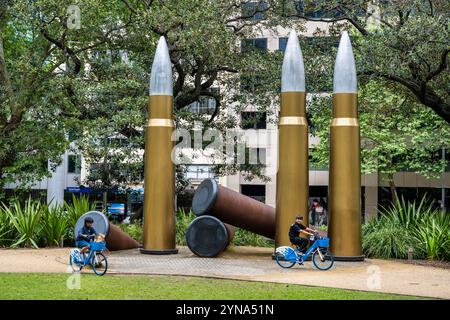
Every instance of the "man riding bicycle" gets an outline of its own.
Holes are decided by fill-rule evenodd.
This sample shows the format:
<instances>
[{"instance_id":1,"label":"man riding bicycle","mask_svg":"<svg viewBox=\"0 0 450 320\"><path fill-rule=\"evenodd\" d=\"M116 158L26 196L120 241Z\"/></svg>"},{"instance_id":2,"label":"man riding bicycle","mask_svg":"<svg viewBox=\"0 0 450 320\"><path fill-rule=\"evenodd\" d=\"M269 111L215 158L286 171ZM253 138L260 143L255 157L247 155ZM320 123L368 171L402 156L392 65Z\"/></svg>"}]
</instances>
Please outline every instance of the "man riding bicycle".
<instances>
[{"instance_id":1,"label":"man riding bicycle","mask_svg":"<svg viewBox=\"0 0 450 320\"><path fill-rule=\"evenodd\" d=\"M80 253L82 254L86 252L90 249L90 244L89 242L94 238L97 233L95 229L93 227L94 220L90 217L86 217L84 220L84 225L78 232L76 239L76 247L81 248Z\"/></svg>"},{"instance_id":2,"label":"man riding bicycle","mask_svg":"<svg viewBox=\"0 0 450 320\"><path fill-rule=\"evenodd\" d=\"M307 227L302 224L303 218L302 216L297 216L295 219L295 223L291 225L290 229L289 230L289 238L291 243L299 247L299 251L303 253L307 250L308 240L304 238L300 237L300 233L307 234L305 235L313 236L315 231L315 230L311 229Z\"/></svg>"}]
</instances>

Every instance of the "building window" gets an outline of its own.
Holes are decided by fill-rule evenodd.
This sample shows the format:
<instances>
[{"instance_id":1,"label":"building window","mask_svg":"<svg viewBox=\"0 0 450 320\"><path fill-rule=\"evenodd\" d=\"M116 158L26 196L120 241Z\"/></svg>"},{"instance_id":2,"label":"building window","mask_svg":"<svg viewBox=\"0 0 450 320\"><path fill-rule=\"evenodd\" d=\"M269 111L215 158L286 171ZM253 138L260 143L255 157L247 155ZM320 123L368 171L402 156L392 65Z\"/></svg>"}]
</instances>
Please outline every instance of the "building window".
<instances>
[{"instance_id":1,"label":"building window","mask_svg":"<svg viewBox=\"0 0 450 320\"><path fill-rule=\"evenodd\" d=\"M81 156L79 155L68 155L68 173L75 174L80 174L81 170Z\"/></svg>"},{"instance_id":2,"label":"building window","mask_svg":"<svg viewBox=\"0 0 450 320\"><path fill-rule=\"evenodd\" d=\"M216 105L216 99L210 96L200 96L199 100L192 103L188 106L188 110L192 113L197 114L211 114L215 111ZM208 91L215 95L219 95L219 88L217 87L212 87L214 88L209 88Z\"/></svg>"},{"instance_id":3,"label":"building window","mask_svg":"<svg viewBox=\"0 0 450 320\"><path fill-rule=\"evenodd\" d=\"M246 164L251 165L265 165L266 163L266 148L246 148Z\"/></svg>"},{"instance_id":4,"label":"building window","mask_svg":"<svg viewBox=\"0 0 450 320\"><path fill-rule=\"evenodd\" d=\"M188 165L186 175L187 179L199 179L201 180L209 178L215 178L215 174L212 169L212 166L208 165Z\"/></svg>"},{"instance_id":5,"label":"building window","mask_svg":"<svg viewBox=\"0 0 450 320\"><path fill-rule=\"evenodd\" d=\"M242 112L241 115L241 128L244 129L266 129L266 119L267 117L266 112Z\"/></svg>"},{"instance_id":6,"label":"building window","mask_svg":"<svg viewBox=\"0 0 450 320\"><path fill-rule=\"evenodd\" d=\"M266 186L264 185L257 185L243 184L239 187L241 187L241 192L242 194L250 197L258 201L265 203Z\"/></svg>"},{"instance_id":7,"label":"building window","mask_svg":"<svg viewBox=\"0 0 450 320\"><path fill-rule=\"evenodd\" d=\"M242 4L241 7L241 15L247 20L262 20L266 18L265 14L265 10L269 9L269 5L267 2L263 1L257 1L253 2L247 2Z\"/></svg>"},{"instance_id":8,"label":"building window","mask_svg":"<svg viewBox=\"0 0 450 320\"><path fill-rule=\"evenodd\" d=\"M188 106L188 108L191 113L198 114L212 114L214 111L216 107L216 102L214 98L210 97L200 97L199 100L192 103Z\"/></svg>"},{"instance_id":9,"label":"building window","mask_svg":"<svg viewBox=\"0 0 450 320\"><path fill-rule=\"evenodd\" d=\"M265 51L267 50L267 38L257 38L253 39L245 39L241 41L241 52L245 52L251 49L259 49Z\"/></svg>"},{"instance_id":10,"label":"building window","mask_svg":"<svg viewBox=\"0 0 450 320\"><path fill-rule=\"evenodd\" d=\"M279 39L278 38L279 46L278 50L284 52L286 50L287 40L288 42L288 37L281 37Z\"/></svg>"}]
</instances>

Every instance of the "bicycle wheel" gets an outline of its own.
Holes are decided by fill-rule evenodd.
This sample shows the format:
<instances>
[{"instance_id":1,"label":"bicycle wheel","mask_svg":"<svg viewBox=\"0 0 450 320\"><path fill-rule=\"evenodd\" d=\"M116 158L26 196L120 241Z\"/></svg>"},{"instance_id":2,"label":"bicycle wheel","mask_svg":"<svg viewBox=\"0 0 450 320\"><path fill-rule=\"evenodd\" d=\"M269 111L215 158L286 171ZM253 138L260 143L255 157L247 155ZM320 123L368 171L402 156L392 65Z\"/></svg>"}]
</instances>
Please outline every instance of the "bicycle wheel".
<instances>
[{"instance_id":1,"label":"bicycle wheel","mask_svg":"<svg viewBox=\"0 0 450 320\"><path fill-rule=\"evenodd\" d=\"M71 267L74 272L80 272L83 267L79 262L77 262L73 255L70 255L70 257L69 262Z\"/></svg>"},{"instance_id":2,"label":"bicycle wheel","mask_svg":"<svg viewBox=\"0 0 450 320\"><path fill-rule=\"evenodd\" d=\"M278 252L275 253L275 258L278 265L283 268L290 268L294 266L295 265L295 261L287 260L282 253Z\"/></svg>"},{"instance_id":3,"label":"bicycle wheel","mask_svg":"<svg viewBox=\"0 0 450 320\"><path fill-rule=\"evenodd\" d=\"M108 267L108 263L106 258L102 253L98 252L94 252L93 255L92 259L92 263L91 263L94 273L100 276L104 275L106 272Z\"/></svg>"},{"instance_id":4,"label":"bicycle wheel","mask_svg":"<svg viewBox=\"0 0 450 320\"><path fill-rule=\"evenodd\" d=\"M313 253L312 259L314 266L320 270L327 270L331 268L333 266L334 262L334 257L330 251L329 251L325 248L321 248L317 250ZM319 253L320 250L320 255Z\"/></svg>"}]
</instances>

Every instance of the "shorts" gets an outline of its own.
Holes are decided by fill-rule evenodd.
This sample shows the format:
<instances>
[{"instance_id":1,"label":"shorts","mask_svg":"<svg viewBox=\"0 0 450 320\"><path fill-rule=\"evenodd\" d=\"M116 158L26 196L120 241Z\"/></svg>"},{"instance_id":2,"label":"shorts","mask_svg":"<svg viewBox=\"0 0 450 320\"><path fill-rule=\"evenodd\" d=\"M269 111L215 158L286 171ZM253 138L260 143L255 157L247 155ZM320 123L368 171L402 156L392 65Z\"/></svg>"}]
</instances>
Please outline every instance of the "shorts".
<instances>
[{"instance_id":1,"label":"shorts","mask_svg":"<svg viewBox=\"0 0 450 320\"><path fill-rule=\"evenodd\" d=\"M80 241L76 241L76 246L79 248L88 247L90 246L89 242L88 242L84 240L78 240Z\"/></svg>"}]
</instances>

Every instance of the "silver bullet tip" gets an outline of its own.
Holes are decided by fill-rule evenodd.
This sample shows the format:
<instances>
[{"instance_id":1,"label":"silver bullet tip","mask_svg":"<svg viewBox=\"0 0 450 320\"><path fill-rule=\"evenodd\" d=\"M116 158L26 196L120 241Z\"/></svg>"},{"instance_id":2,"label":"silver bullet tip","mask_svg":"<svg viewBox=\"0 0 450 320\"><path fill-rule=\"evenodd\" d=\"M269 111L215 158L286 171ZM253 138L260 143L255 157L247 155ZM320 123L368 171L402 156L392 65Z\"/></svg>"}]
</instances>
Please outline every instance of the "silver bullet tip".
<instances>
[{"instance_id":1,"label":"silver bullet tip","mask_svg":"<svg viewBox=\"0 0 450 320\"><path fill-rule=\"evenodd\" d=\"M164 36L161 36L158 42L156 51L155 53L151 71L150 83L149 92L150 95L173 95L173 90L172 67L168 47Z\"/></svg>"},{"instance_id":2,"label":"silver bullet tip","mask_svg":"<svg viewBox=\"0 0 450 320\"><path fill-rule=\"evenodd\" d=\"M305 92L305 76L303 58L302 53L296 32L292 30L289 36L284 55L282 69L281 88L281 92Z\"/></svg>"},{"instance_id":3,"label":"silver bullet tip","mask_svg":"<svg viewBox=\"0 0 450 320\"><path fill-rule=\"evenodd\" d=\"M350 38L347 31L342 32L337 54L334 68L333 91L335 93L357 93L357 82L355 61L351 43Z\"/></svg>"}]
</instances>

